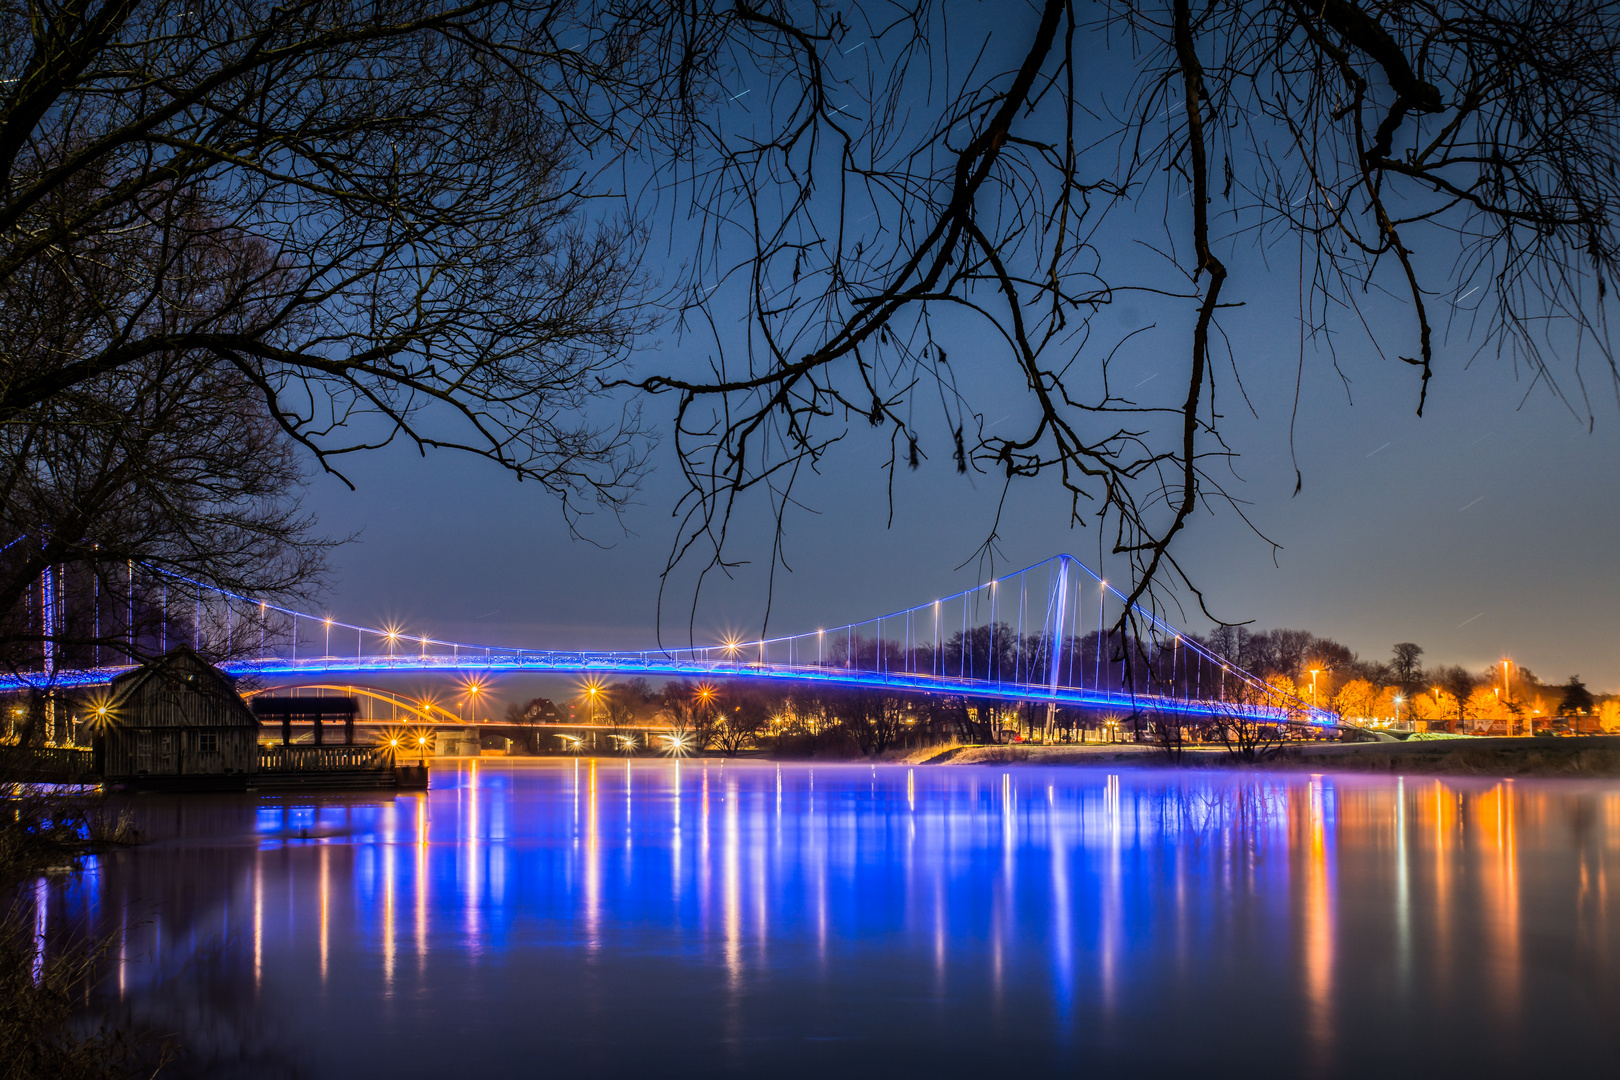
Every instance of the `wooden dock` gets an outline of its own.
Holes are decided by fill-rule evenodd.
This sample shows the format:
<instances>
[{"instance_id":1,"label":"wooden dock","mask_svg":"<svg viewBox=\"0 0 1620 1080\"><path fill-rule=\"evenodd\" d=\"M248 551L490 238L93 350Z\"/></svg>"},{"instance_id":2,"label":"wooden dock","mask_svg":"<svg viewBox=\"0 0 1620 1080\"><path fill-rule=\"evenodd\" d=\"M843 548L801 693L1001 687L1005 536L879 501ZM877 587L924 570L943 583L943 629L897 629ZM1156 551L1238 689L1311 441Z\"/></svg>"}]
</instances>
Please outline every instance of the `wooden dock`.
<instances>
[{"instance_id":1,"label":"wooden dock","mask_svg":"<svg viewBox=\"0 0 1620 1080\"><path fill-rule=\"evenodd\" d=\"M236 775L158 776L121 776L112 781L113 786L135 790L198 791L353 790L427 790L429 778L429 766L397 763L386 748L343 745L260 745L255 768ZM96 750L70 747L9 747L0 747L0 781L18 783L101 785L105 779Z\"/></svg>"}]
</instances>

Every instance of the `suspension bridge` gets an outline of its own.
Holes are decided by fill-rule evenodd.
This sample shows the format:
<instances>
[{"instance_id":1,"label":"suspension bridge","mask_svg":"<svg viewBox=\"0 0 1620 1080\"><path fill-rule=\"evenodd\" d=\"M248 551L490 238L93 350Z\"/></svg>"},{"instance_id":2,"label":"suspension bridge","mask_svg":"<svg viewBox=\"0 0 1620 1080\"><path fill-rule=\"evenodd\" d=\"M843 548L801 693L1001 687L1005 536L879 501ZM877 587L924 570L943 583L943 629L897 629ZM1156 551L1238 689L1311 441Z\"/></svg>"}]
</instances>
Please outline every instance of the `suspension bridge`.
<instances>
[{"instance_id":1,"label":"suspension bridge","mask_svg":"<svg viewBox=\"0 0 1620 1080\"><path fill-rule=\"evenodd\" d=\"M231 674L276 681L332 682L338 677L415 672L475 677L509 673L615 675L714 680L765 679L815 686L867 688L898 693L943 694L1131 715L1154 714L1334 725L1337 718L1266 684L1137 603L1125 614L1126 596L1073 557L1061 554L1030 567L911 608L839 626L755 640L727 639L710 645L635 651L528 649L448 640L398 626L366 626L242 596L166 572L130 570L126 610L96 610L95 641L123 630L149 653L187 644ZM105 684L130 665L103 662L99 645L89 656L53 646L75 599L46 573L38 606L44 643L35 670L0 676L0 691L82 688Z\"/></svg>"}]
</instances>

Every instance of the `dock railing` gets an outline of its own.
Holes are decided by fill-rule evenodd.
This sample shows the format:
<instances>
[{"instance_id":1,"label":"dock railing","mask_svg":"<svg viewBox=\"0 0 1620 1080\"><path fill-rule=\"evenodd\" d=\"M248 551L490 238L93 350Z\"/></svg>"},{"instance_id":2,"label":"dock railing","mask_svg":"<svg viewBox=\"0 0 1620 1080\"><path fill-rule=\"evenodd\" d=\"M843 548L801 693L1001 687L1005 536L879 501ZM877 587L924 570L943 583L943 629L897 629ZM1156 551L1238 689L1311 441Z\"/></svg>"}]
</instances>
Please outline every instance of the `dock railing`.
<instances>
[{"instance_id":1,"label":"dock railing","mask_svg":"<svg viewBox=\"0 0 1620 1080\"><path fill-rule=\"evenodd\" d=\"M67 783L93 777L97 767L94 751L85 748L65 747L0 745L0 777L7 781L26 782Z\"/></svg>"},{"instance_id":2,"label":"dock railing","mask_svg":"<svg viewBox=\"0 0 1620 1080\"><path fill-rule=\"evenodd\" d=\"M260 745L258 767L260 772L326 772L385 768L392 764L384 748L373 746L339 745Z\"/></svg>"}]
</instances>

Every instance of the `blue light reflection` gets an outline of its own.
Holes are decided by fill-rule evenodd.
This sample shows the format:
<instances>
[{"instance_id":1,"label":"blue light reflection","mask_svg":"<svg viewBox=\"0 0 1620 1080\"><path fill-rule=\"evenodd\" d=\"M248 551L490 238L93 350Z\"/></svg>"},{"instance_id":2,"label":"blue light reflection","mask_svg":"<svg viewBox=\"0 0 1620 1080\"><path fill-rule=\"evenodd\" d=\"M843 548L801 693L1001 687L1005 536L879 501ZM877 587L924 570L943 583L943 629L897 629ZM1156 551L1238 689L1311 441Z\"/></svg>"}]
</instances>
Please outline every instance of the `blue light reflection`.
<instances>
[{"instance_id":1,"label":"blue light reflection","mask_svg":"<svg viewBox=\"0 0 1620 1080\"><path fill-rule=\"evenodd\" d=\"M1492 781L1450 783L1288 774L752 763L589 759L530 763L483 760L438 764L428 795L142 798L133 804L154 839L147 847L110 853L48 897L60 924L111 936L114 965L101 992L218 1045L250 1029L312 1074L460 1075L476 1067L508 1073L536 1060L599 1073L882 1071L1079 1067L1338 1074L1369 1068L1418 1075L1434 1055L1496 1068L1527 1052L1526 1032L1555 1033L1572 1060L1608 1044L1566 1008L1577 990L1586 1010L1617 1005L1616 891L1601 885L1620 854L1620 791Z\"/></svg>"}]
</instances>

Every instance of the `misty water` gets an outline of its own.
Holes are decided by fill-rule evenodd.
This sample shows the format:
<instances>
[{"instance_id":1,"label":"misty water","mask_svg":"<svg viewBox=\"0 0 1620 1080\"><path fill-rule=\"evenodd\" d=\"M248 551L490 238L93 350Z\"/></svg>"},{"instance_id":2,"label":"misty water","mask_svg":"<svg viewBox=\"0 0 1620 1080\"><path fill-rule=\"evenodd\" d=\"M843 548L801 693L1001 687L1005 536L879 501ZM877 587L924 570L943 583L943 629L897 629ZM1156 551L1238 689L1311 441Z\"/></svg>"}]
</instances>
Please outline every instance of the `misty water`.
<instances>
[{"instance_id":1,"label":"misty water","mask_svg":"<svg viewBox=\"0 0 1620 1080\"><path fill-rule=\"evenodd\" d=\"M424 795L143 796L130 799L150 842L95 859L81 876L43 881L35 892L41 930L107 934L113 945L95 1007L180 1039L213 1076L768 1075L806 1076L1002 1074L1328 1076L1540 1075L1613 1066L1620 978L1620 784L1254 772L770 764L608 759L523 762L485 759L438 763Z\"/></svg>"}]
</instances>

